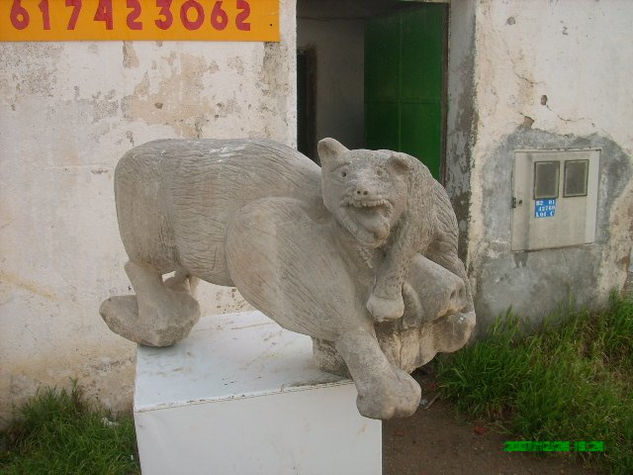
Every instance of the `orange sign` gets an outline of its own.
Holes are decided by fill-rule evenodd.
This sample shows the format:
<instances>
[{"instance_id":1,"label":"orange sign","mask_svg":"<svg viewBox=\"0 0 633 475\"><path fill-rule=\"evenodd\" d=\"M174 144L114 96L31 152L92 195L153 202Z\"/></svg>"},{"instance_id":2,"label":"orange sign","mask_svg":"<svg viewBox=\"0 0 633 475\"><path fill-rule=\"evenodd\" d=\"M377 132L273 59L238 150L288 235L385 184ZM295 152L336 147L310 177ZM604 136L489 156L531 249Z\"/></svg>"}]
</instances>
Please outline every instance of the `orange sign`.
<instances>
[{"instance_id":1,"label":"orange sign","mask_svg":"<svg viewBox=\"0 0 633 475\"><path fill-rule=\"evenodd\" d=\"M279 41L279 0L0 0L0 41L64 41L87 40L193 40L216 41Z\"/></svg>"}]
</instances>

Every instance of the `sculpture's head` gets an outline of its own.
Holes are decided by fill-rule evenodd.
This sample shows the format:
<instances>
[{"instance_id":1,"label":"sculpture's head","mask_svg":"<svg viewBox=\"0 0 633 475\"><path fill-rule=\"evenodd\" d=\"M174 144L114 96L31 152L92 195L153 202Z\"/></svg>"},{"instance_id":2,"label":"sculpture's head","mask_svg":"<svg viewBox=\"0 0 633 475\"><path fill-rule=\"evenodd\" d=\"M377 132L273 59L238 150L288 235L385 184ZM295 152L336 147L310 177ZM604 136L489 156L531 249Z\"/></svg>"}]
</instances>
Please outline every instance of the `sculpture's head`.
<instances>
[{"instance_id":1,"label":"sculpture's head","mask_svg":"<svg viewBox=\"0 0 633 475\"><path fill-rule=\"evenodd\" d=\"M321 177L322 193L324 205L342 226L363 246L377 248L385 244L393 227L406 210L410 175L414 166L415 159L406 154L385 150L349 150L333 138L325 138L318 143L318 152L322 167Z\"/></svg>"}]
</instances>

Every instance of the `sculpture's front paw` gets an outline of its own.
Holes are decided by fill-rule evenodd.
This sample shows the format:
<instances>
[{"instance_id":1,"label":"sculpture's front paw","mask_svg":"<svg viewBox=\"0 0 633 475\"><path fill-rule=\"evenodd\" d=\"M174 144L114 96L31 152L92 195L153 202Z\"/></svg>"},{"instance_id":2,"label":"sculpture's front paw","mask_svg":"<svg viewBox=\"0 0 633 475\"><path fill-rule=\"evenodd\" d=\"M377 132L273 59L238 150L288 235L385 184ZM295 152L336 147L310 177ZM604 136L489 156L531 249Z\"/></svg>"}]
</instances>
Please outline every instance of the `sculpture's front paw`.
<instances>
[{"instance_id":1,"label":"sculpture's front paw","mask_svg":"<svg viewBox=\"0 0 633 475\"><path fill-rule=\"evenodd\" d=\"M379 297L372 293L369 298L366 305L367 309L373 317L375 321L379 322L395 320L401 317L404 313L404 302L402 296L400 295L395 299L390 299Z\"/></svg>"},{"instance_id":2,"label":"sculpture's front paw","mask_svg":"<svg viewBox=\"0 0 633 475\"><path fill-rule=\"evenodd\" d=\"M367 392L363 394L359 393L357 400L357 406L360 414L366 417L386 420L395 417L407 417L413 414L418 408L421 397L421 389L419 385L409 374L402 370L394 368L394 371L391 377L381 379L369 388Z\"/></svg>"},{"instance_id":3,"label":"sculpture's front paw","mask_svg":"<svg viewBox=\"0 0 633 475\"><path fill-rule=\"evenodd\" d=\"M129 340L138 342L138 334L143 328L139 321L136 295L127 295L125 296L114 296L107 299L101 304L99 312L105 322L111 330Z\"/></svg>"},{"instance_id":4,"label":"sculpture's front paw","mask_svg":"<svg viewBox=\"0 0 633 475\"><path fill-rule=\"evenodd\" d=\"M168 297L152 301L141 307L145 310L139 314L137 296L132 295L111 297L104 301L100 308L100 314L111 330L127 339L144 345L159 347L170 346L186 337L195 323L199 320L200 310L198 302L185 292L177 292L169 291L164 295Z\"/></svg>"}]
</instances>

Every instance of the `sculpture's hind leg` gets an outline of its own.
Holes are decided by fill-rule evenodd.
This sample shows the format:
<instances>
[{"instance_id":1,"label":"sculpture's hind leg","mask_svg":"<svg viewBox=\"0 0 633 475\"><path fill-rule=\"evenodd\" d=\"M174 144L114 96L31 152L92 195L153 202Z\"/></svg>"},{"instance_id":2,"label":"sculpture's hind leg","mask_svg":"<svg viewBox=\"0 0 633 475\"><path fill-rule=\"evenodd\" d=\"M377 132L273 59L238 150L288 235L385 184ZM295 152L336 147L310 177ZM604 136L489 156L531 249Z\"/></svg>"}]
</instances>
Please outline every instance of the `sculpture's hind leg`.
<instances>
[{"instance_id":1,"label":"sculpture's hind leg","mask_svg":"<svg viewBox=\"0 0 633 475\"><path fill-rule=\"evenodd\" d=\"M381 349L375 336L365 329L360 328L343 334L335 343L335 347L344 360L358 390L357 406L361 414L367 417L378 419L389 419L393 417L404 417L413 414L418 407L421 395L421 389L418 383L407 373L391 364Z\"/></svg>"},{"instance_id":2,"label":"sculpture's hind leg","mask_svg":"<svg viewBox=\"0 0 633 475\"><path fill-rule=\"evenodd\" d=\"M193 297L195 297L196 290L200 279L189 274L183 269L180 269L176 271L174 276L169 278L164 282L165 286L172 290L177 291L184 291L188 293Z\"/></svg>"},{"instance_id":3,"label":"sculpture's hind leg","mask_svg":"<svg viewBox=\"0 0 633 475\"><path fill-rule=\"evenodd\" d=\"M200 312L198 303L191 295L190 277L183 271L177 271L175 276L164 283L161 275L153 266L143 263L130 262L125 265L125 270L137 295L111 297L102 303L100 313L111 330L132 341L151 346L169 346L186 337L199 318Z\"/></svg>"}]
</instances>

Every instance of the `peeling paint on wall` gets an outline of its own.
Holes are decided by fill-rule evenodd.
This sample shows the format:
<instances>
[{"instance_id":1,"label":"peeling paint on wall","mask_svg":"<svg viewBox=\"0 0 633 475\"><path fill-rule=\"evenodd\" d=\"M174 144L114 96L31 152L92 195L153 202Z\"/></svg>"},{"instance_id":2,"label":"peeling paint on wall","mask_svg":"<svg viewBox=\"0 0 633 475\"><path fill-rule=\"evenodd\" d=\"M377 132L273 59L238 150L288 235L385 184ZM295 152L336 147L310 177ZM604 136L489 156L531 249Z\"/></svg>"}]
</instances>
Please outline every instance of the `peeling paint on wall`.
<instances>
[{"instance_id":1,"label":"peeling paint on wall","mask_svg":"<svg viewBox=\"0 0 633 475\"><path fill-rule=\"evenodd\" d=\"M135 86L132 94L126 96L121 99L121 106L123 117L127 119L142 120L150 125L155 124L165 125L171 127L177 136L197 138L202 137L202 130L210 121L215 112L214 106L210 104L210 99L205 92L207 86L213 82L206 76L213 75L218 65L207 64L204 57L172 52L169 56L161 58L161 61L169 65L168 75L162 74L156 79L146 72L141 80Z\"/></svg>"},{"instance_id":2,"label":"peeling paint on wall","mask_svg":"<svg viewBox=\"0 0 633 475\"><path fill-rule=\"evenodd\" d=\"M99 303L110 295L131 293L131 287L122 268L126 258L118 231L113 192L113 170L119 158L131 147L154 139L173 137L268 137L292 145L296 142L295 83L295 3L289 0L280 0L282 42L273 44L238 42L120 42L0 43L0 271L0 422L12 405L33 394L40 384L68 385L70 377L77 377L90 393L115 409L130 408L133 385L134 345L111 333L98 314ZM250 308L234 289L203 285L199 289L203 311L208 315Z\"/></svg>"},{"instance_id":3,"label":"peeling paint on wall","mask_svg":"<svg viewBox=\"0 0 633 475\"><path fill-rule=\"evenodd\" d=\"M124 68L135 68L139 66L139 62L138 58L134 49L133 42L129 41L124 41L122 47L122 51L123 59L122 63Z\"/></svg>"},{"instance_id":4,"label":"peeling paint on wall","mask_svg":"<svg viewBox=\"0 0 633 475\"><path fill-rule=\"evenodd\" d=\"M0 90L4 100L13 104L17 103L19 98L25 95L43 96L52 97L58 79L56 74L58 62L62 51L62 46L57 44L50 45L39 43L24 43L19 46L7 44L0 50L0 61L6 69L0 76Z\"/></svg>"},{"instance_id":5,"label":"peeling paint on wall","mask_svg":"<svg viewBox=\"0 0 633 475\"><path fill-rule=\"evenodd\" d=\"M626 279L628 259L631 241L621 234L631 228L633 193L625 191L633 179L632 160L619 146L609 139L595 134L588 137L562 136L535 129L520 127L514 133L502 139L500 145L483 164L482 177L484 244L472 258L474 269L472 278L476 284L476 303L481 328L490 325L494 317L511 307L516 312L537 321L569 299L573 299L578 306L604 304L610 290L622 287ZM563 149L584 149L601 148L596 242L586 245L526 252L511 252L511 226L512 174L515 150L526 149L558 150ZM622 214L622 206L628 207L628 214Z\"/></svg>"},{"instance_id":6,"label":"peeling paint on wall","mask_svg":"<svg viewBox=\"0 0 633 475\"><path fill-rule=\"evenodd\" d=\"M624 98L633 97L633 85L620 65L633 63L633 45L618 40L630 34L630 25L633 20L633 5L626 2L579 0L572 6L566 2L550 2L546 0L493 2L481 0L475 3L474 90L471 99L477 110L474 141L471 152L469 220L468 225L468 261L471 280L475 289L480 330L509 307L537 321L572 295L578 304L602 305L611 290L621 288L626 278L628 260L632 249L633 201L632 171L633 165L633 133L629 125L633 120L633 110ZM569 148L601 147L597 238L594 244L539 251L513 253L510 249L510 210L513 152L517 148Z\"/></svg>"},{"instance_id":7,"label":"peeling paint on wall","mask_svg":"<svg viewBox=\"0 0 633 475\"><path fill-rule=\"evenodd\" d=\"M460 2L451 5L449 22L448 91L449 99L447 119L446 162L444 171L446 188L457 217L459 226L459 256L467 263L471 194L472 149L476 138L476 127L477 119L474 76L475 72L475 8L473 2Z\"/></svg>"}]
</instances>

